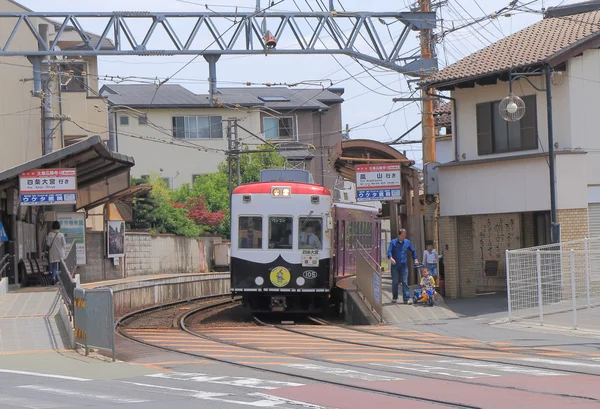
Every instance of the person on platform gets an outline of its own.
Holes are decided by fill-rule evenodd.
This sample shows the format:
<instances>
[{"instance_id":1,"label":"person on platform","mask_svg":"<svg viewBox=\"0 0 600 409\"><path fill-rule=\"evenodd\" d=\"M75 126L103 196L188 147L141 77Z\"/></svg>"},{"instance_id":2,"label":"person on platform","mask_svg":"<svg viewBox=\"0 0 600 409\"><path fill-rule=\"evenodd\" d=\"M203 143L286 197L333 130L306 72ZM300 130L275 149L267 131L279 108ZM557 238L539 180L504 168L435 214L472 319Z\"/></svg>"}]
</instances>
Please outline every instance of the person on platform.
<instances>
[{"instance_id":1,"label":"person on platform","mask_svg":"<svg viewBox=\"0 0 600 409\"><path fill-rule=\"evenodd\" d=\"M388 247L388 257L391 263L392 285L392 302L396 304L398 297L398 288L400 280L402 284L403 300L405 304L412 304L412 300L410 296L410 289L408 285L408 276L407 253L410 251L415 264L419 264L416 251L412 243L406 238L407 234L405 229L399 229L397 238L392 239Z\"/></svg>"},{"instance_id":2,"label":"person on platform","mask_svg":"<svg viewBox=\"0 0 600 409\"><path fill-rule=\"evenodd\" d=\"M438 274L438 260L442 258L444 253L438 254L436 250L433 245L433 241L427 239L426 243L426 249L423 254L423 258L422 261L424 265L427 269L433 278L437 278Z\"/></svg>"},{"instance_id":3,"label":"person on platform","mask_svg":"<svg viewBox=\"0 0 600 409\"><path fill-rule=\"evenodd\" d=\"M52 230L46 237L46 244L48 247L49 260L53 282L53 285L57 283L59 263L63 260L65 256L64 254L66 246L66 241L64 235L60 231L61 226L58 221L54 221L51 226Z\"/></svg>"}]
</instances>

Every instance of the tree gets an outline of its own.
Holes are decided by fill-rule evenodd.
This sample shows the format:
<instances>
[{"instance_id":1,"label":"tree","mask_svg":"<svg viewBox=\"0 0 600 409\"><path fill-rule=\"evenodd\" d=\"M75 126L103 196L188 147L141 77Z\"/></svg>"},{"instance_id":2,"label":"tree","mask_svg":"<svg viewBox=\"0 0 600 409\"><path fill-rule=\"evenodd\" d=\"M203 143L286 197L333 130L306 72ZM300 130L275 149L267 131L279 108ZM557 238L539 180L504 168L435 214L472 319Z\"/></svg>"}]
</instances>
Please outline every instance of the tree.
<instances>
[{"instance_id":1,"label":"tree","mask_svg":"<svg viewBox=\"0 0 600 409\"><path fill-rule=\"evenodd\" d=\"M186 184L172 191L158 175L151 175L150 180L142 179L132 179L132 185L148 183L153 187L150 193L134 199L133 206L134 220L130 225L132 229L150 229L154 232L176 234L191 237L196 237L208 232L226 237L230 237L230 213L229 174L227 160L219 163L218 172L202 175L191 184ZM284 158L269 148L261 147L265 152L240 155L240 172L242 184L260 181L260 171L264 169L279 168L283 167Z\"/></svg>"}]
</instances>

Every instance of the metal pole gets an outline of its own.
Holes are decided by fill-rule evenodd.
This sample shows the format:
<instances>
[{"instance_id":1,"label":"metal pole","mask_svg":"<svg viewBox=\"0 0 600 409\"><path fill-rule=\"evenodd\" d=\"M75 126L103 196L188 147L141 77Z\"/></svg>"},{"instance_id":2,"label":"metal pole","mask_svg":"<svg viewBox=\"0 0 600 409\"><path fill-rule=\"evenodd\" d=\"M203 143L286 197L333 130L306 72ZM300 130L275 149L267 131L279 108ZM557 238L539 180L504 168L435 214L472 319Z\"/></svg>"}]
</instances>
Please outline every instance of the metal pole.
<instances>
[{"instance_id":1,"label":"metal pole","mask_svg":"<svg viewBox=\"0 0 600 409\"><path fill-rule=\"evenodd\" d=\"M331 11L335 11L334 4L334 0L329 0L329 10Z\"/></svg>"},{"instance_id":2,"label":"metal pole","mask_svg":"<svg viewBox=\"0 0 600 409\"><path fill-rule=\"evenodd\" d=\"M570 251L570 261L571 283L572 307L573 329L577 329L577 303L576 299L575 276L575 252L572 248Z\"/></svg>"},{"instance_id":3,"label":"metal pole","mask_svg":"<svg viewBox=\"0 0 600 409\"><path fill-rule=\"evenodd\" d=\"M115 124L115 120L113 112L111 107L109 105L108 112L109 132L109 136L108 147L111 152L115 152L116 140Z\"/></svg>"},{"instance_id":4,"label":"metal pole","mask_svg":"<svg viewBox=\"0 0 600 409\"><path fill-rule=\"evenodd\" d=\"M232 189L232 177L231 172L232 168L231 163L232 149L231 120L228 119L227 122L228 122L227 127L227 140L228 148L227 153L228 175L228 179L229 193L231 197Z\"/></svg>"},{"instance_id":5,"label":"metal pole","mask_svg":"<svg viewBox=\"0 0 600 409\"><path fill-rule=\"evenodd\" d=\"M261 6L261 2L260 0L256 0L256 12L260 12Z\"/></svg>"},{"instance_id":6,"label":"metal pole","mask_svg":"<svg viewBox=\"0 0 600 409\"><path fill-rule=\"evenodd\" d=\"M551 239L552 243L560 243L560 229L557 220L556 197L556 185L555 166L554 143L553 132L552 109L551 77L551 69L549 65L546 65L545 70L546 91L547 101L548 142L549 162L550 191L551 219Z\"/></svg>"},{"instance_id":7,"label":"metal pole","mask_svg":"<svg viewBox=\"0 0 600 409\"><path fill-rule=\"evenodd\" d=\"M536 266L537 276L538 298L538 305L539 311L540 325L543 325L543 297L542 288L541 265L541 257L539 248L536 252Z\"/></svg>"},{"instance_id":8,"label":"metal pole","mask_svg":"<svg viewBox=\"0 0 600 409\"><path fill-rule=\"evenodd\" d=\"M325 184L324 165L325 167L324 160L324 144L322 128L322 118L324 114L321 109L319 112L319 125L320 141L321 155L320 153L321 173L321 185L324 186Z\"/></svg>"},{"instance_id":9,"label":"metal pole","mask_svg":"<svg viewBox=\"0 0 600 409\"><path fill-rule=\"evenodd\" d=\"M209 63L209 76L208 80L209 82L209 94L210 102L211 106L214 106L214 96L217 92L217 83L216 68L216 64L220 57L220 55L204 55L205 60Z\"/></svg>"},{"instance_id":10,"label":"metal pole","mask_svg":"<svg viewBox=\"0 0 600 409\"><path fill-rule=\"evenodd\" d=\"M586 286L587 307L591 309L590 290L590 276L589 253L589 239L585 237L584 242L584 248L585 264Z\"/></svg>"},{"instance_id":11,"label":"metal pole","mask_svg":"<svg viewBox=\"0 0 600 409\"><path fill-rule=\"evenodd\" d=\"M50 72L50 64L42 64L43 77L42 86L43 126L44 135L43 154L46 155L54 151L54 139L53 135L54 117L52 110L52 95L53 77ZM46 46L48 45L48 24L39 24L39 32L42 39ZM39 49L43 50L42 44L39 44Z\"/></svg>"},{"instance_id":12,"label":"metal pole","mask_svg":"<svg viewBox=\"0 0 600 409\"><path fill-rule=\"evenodd\" d=\"M238 120L237 118L233 120L234 126L233 134L235 139L236 163L237 185L238 186L240 186L241 182L240 165L240 158L239 154L240 150L240 144L238 132Z\"/></svg>"},{"instance_id":13,"label":"metal pole","mask_svg":"<svg viewBox=\"0 0 600 409\"><path fill-rule=\"evenodd\" d=\"M512 313L511 300L510 281L509 254L509 250L505 250L505 257L506 271L507 289L508 311L509 321L512 321ZM460 288L460 284L459 282L459 286Z\"/></svg>"}]
</instances>

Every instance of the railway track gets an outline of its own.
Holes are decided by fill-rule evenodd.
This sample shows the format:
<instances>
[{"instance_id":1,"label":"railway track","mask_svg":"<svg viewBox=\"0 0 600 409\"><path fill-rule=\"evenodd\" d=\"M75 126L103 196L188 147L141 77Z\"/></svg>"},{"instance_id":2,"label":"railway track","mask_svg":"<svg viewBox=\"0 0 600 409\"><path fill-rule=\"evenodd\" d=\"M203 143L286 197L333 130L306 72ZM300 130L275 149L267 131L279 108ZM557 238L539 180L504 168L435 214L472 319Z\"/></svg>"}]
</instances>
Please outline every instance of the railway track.
<instances>
[{"instance_id":1,"label":"railway track","mask_svg":"<svg viewBox=\"0 0 600 409\"><path fill-rule=\"evenodd\" d=\"M134 318L139 314L147 314L165 307L165 305L139 311L125 317L117 323L117 331L123 336L133 341L149 346L172 352L269 373L302 379L308 381L342 387L372 393L377 393L402 399L434 403L448 407L465 408L475 408L480 407L457 402L428 398L416 395L392 392L376 388L361 386L304 375L286 372L271 368L265 368L249 364L244 364L232 359L219 358L208 354L185 351L180 348L146 341L137 336L128 333L124 327L124 323ZM359 332L371 336L375 339L397 339L398 337L335 325L319 318L309 317L310 325L289 325L269 324L255 317L254 324L260 327L266 327L295 334L299 336L340 344L352 345L371 350L390 350L408 352L418 355L433 355L449 358L456 358L451 354L425 352L414 349L392 347L375 343L363 342L355 342L339 338L311 332L314 327L322 331L324 327L351 332ZM189 329L186 323L192 317L198 314L232 305L231 300L225 301L216 298L211 302L178 314L173 318L172 327L177 329L179 334L186 333L191 339L198 338L211 343L232 347L243 350L275 354L263 348L223 339ZM567 395L559 393L538 392L523 388L511 386L497 386L486 383L464 380L459 381L451 379L445 381L478 386L491 387L514 391L533 392L551 396L576 398L589 403L600 403L600 401L585 396ZM570 375L577 375L600 376L581 371L551 368L544 366L515 363L509 365L535 369L552 371ZM299 358L319 362L339 365L339 363L328 359L320 359L312 356L293 354L279 351L275 355ZM378 372L394 375L404 375L415 376L415 372L377 368ZM344 364L345 366L360 369L374 370L373 368L357 364ZM487 360L473 358L474 360L499 364L507 364L507 361ZM440 379L439 377L420 373L418 377L432 379ZM169 307L174 307L181 303L171 303ZM431 342L422 341L430 345Z\"/></svg>"}]
</instances>

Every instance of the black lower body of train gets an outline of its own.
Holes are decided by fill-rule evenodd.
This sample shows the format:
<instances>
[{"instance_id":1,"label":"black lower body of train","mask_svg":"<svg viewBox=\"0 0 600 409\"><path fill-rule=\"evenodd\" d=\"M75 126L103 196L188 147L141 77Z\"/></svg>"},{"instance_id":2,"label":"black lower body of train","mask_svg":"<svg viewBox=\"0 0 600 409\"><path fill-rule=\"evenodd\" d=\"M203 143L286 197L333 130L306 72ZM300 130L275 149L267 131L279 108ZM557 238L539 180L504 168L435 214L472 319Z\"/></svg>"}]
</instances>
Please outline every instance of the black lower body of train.
<instances>
[{"instance_id":1,"label":"black lower body of train","mask_svg":"<svg viewBox=\"0 0 600 409\"><path fill-rule=\"evenodd\" d=\"M323 313L329 308L332 279L330 265L330 259L320 259L318 267L304 267L300 264L289 264L280 257L273 262L266 264L258 263L231 257L231 289L232 295L242 296L242 304L255 313L277 312L282 313ZM289 273L289 279L282 282L271 281L272 270L284 267ZM304 281L304 285L298 285L297 280L301 277ZM262 284L256 284L257 277L262 277Z\"/></svg>"}]
</instances>

